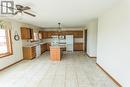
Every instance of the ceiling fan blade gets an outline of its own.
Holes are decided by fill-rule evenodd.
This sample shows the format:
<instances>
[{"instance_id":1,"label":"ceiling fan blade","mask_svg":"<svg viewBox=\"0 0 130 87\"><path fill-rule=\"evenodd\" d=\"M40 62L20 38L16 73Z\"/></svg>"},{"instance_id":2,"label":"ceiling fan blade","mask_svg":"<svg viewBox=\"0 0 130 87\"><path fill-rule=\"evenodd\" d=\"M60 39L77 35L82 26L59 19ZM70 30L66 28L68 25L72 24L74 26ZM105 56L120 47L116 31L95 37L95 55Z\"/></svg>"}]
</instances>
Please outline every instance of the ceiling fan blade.
<instances>
[{"instance_id":1,"label":"ceiling fan blade","mask_svg":"<svg viewBox=\"0 0 130 87\"><path fill-rule=\"evenodd\" d=\"M17 10L22 10L23 8L23 6L21 5L16 5Z\"/></svg>"},{"instance_id":2,"label":"ceiling fan blade","mask_svg":"<svg viewBox=\"0 0 130 87\"><path fill-rule=\"evenodd\" d=\"M23 10L27 10L32 9L30 7L26 6L27 7L23 7Z\"/></svg>"},{"instance_id":3,"label":"ceiling fan blade","mask_svg":"<svg viewBox=\"0 0 130 87\"><path fill-rule=\"evenodd\" d=\"M24 12L24 13L34 17L35 17L37 16L33 14L28 12Z\"/></svg>"}]
</instances>

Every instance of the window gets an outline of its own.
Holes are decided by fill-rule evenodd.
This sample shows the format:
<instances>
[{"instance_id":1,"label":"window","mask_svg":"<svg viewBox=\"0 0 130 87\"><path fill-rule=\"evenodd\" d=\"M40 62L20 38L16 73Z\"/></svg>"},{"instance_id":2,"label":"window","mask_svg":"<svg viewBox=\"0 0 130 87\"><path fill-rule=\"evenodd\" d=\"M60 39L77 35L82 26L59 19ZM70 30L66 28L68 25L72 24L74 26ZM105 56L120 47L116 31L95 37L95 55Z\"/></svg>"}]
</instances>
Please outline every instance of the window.
<instances>
[{"instance_id":1,"label":"window","mask_svg":"<svg viewBox=\"0 0 130 87\"><path fill-rule=\"evenodd\" d=\"M0 57L4 57L12 54L12 50L11 37L10 30L8 30L0 29Z\"/></svg>"}]
</instances>

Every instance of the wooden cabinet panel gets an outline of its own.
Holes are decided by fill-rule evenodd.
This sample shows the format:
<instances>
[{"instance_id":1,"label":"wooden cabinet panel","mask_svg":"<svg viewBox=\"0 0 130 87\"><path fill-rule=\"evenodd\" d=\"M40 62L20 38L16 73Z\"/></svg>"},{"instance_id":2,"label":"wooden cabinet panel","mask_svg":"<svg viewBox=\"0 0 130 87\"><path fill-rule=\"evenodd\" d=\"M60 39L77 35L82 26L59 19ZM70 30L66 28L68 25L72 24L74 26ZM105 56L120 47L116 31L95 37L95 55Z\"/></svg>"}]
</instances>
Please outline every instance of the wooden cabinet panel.
<instances>
[{"instance_id":1,"label":"wooden cabinet panel","mask_svg":"<svg viewBox=\"0 0 130 87\"><path fill-rule=\"evenodd\" d=\"M30 39L31 38L30 35L30 29L25 27L21 27L21 39Z\"/></svg>"},{"instance_id":2,"label":"wooden cabinet panel","mask_svg":"<svg viewBox=\"0 0 130 87\"><path fill-rule=\"evenodd\" d=\"M50 54L51 60L56 61L60 61L61 59L62 53L60 47L59 48L51 47L50 48Z\"/></svg>"},{"instance_id":3,"label":"wooden cabinet panel","mask_svg":"<svg viewBox=\"0 0 130 87\"><path fill-rule=\"evenodd\" d=\"M23 47L23 55L24 59L32 59L36 57L36 52L35 47Z\"/></svg>"},{"instance_id":4,"label":"wooden cabinet panel","mask_svg":"<svg viewBox=\"0 0 130 87\"><path fill-rule=\"evenodd\" d=\"M83 38L83 31L75 31L73 32L74 38Z\"/></svg>"},{"instance_id":5,"label":"wooden cabinet panel","mask_svg":"<svg viewBox=\"0 0 130 87\"><path fill-rule=\"evenodd\" d=\"M51 31L51 36L57 35L57 32L55 31Z\"/></svg>"},{"instance_id":6,"label":"wooden cabinet panel","mask_svg":"<svg viewBox=\"0 0 130 87\"><path fill-rule=\"evenodd\" d=\"M83 38L83 31L79 30L81 31L60 31L62 32L54 31L42 31L42 38L51 38L52 35L64 35L62 36L70 35L74 35L74 38Z\"/></svg>"},{"instance_id":7,"label":"wooden cabinet panel","mask_svg":"<svg viewBox=\"0 0 130 87\"><path fill-rule=\"evenodd\" d=\"M83 51L83 43L74 43L74 51Z\"/></svg>"},{"instance_id":8,"label":"wooden cabinet panel","mask_svg":"<svg viewBox=\"0 0 130 87\"><path fill-rule=\"evenodd\" d=\"M78 34L77 38L78 37L79 38L83 38L83 31L79 31Z\"/></svg>"},{"instance_id":9,"label":"wooden cabinet panel","mask_svg":"<svg viewBox=\"0 0 130 87\"><path fill-rule=\"evenodd\" d=\"M51 38L52 34L51 30L50 32L49 30L47 33L47 38Z\"/></svg>"},{"instance_id":10,"label":"wooden cabinet panel","mask_svg":"<svg viewBox=\"0 0 130 87\"><path fill-rule=\"evenodd\" d=\"M73 35L75 39L76 38L83 38L83 31L62 31L62 35L65 35L63 36L68 35Z\"/></svg>"},{"instance_id":11,"label":"wooden cabinet panel","mask_svg":"<svg viewBox=\"0 0 130 87\"><path fill-rule=\"evenodd\" d=\"M73 31L66 31L65 34L68 35L73 35Z\"/></svg>"},{"instance_id":12,"label":"wooden cabinet panel","mask_svg":"<svg viewBox=\"0 0 130 87\"><path fill-rule=\"evenodd\" d=\"M47 44L42 44L41 47L41 54L45 52L47 49Z\"/></svg>"},{"instance_id":13,"label":"wooden cabinet panel","mask_svg":"<svg viewBox=\"0 0 130 87\"><path fill-rule=\"evenodd\" d=\"M47 43L47 51L51 50L50 49L50 45L51 47L50 43Z\"/></svg>"},{"instance_id":14,"label":"wooden cabinet panel","mask_svg":"<svg viewBox=\"0 0 130 87\"><path fill-rule=\"evenodd\" d=\"M47 32L45 31L43 31L43 37L45 40L48 36Z\"/></svg>"},{"instance_id":15,"label":"wooden cabinet panel","mask_svg":"<svg viewBox=\"0 0 130 87\"><path fill-rule=\"evenodd\" d=\"M33 29L28 28L24 27L21 27L21 38L22 40L27 39L34 39Z\"/></svg>"}]
</instances>

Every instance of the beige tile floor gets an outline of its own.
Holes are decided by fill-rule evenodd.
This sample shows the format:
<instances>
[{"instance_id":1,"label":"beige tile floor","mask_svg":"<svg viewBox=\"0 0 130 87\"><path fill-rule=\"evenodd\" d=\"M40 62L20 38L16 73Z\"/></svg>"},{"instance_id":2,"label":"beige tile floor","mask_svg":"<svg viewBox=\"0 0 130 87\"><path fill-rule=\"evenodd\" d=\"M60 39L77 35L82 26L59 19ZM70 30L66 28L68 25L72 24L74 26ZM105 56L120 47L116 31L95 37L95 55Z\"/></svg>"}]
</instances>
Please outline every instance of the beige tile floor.
<instances>
[{"instance_id":1,"label":"beige tile floor","mask_svg":"<svg viewBox=\"0 0 130 87\"><path fill-rule=\"evenodd\" d=\"M59 62L54 62L50 60L49 56L49 52L45 52L41 57L31 60L25 60L5 70L0 72L0 87L118 87L97 65L96 67L95 59L92 59L88 57L81 52L68 53L64 53L64 55L61 61Z\"/></svg>"}]
</instances>

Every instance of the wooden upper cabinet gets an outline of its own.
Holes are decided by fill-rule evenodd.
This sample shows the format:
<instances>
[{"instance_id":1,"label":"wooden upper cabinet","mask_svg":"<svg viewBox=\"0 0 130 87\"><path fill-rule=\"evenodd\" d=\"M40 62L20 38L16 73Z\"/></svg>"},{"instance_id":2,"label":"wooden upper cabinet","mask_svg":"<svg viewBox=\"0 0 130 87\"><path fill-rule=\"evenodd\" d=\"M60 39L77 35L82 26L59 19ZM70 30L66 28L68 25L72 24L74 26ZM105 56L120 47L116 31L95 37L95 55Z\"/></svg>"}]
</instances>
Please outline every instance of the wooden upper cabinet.
<instances>
[{"instance_id":1,"label":"wooden upper cabinet","mask_svg":"<svg viewBox=\"0 0 130 87\"><path fill-rule=\"evenodd\" d=\"M21 27L21 39L30 39L30 29L25 27Z\"/></svg>"},{"instance_id":2,"label":"wooden upper cabinet","mask_svg":"<svg viewBox=\"0 0 130 87\"><path fill-rule=\"evenodd\" d=\"M41 31L42 35L42 39L46 38L45 37L45 34L44 36L45 32L43 31Z\"/></svg>"},{"instance_id":3,"label":"wooden upper cabinet","mask_svg":"<svg viewBox=\"0 0 130 87\"><path fill-rule=\"evenodd\" d=\"M51 36L59 35L63 35L64 36L69 35L73 35L75 39L76 38L83 38L83 31L79 30L80 31L60 31L62 32L54 31L42 31L38 32L42 35L42 39L49 38L53 37Z\"/></svg>"},{"instance_id":4,"label":"wooden upper cabinet","mask_svg":"<svg viewBox=\"0 0 130 87\"><path fill-rule=\"evenodd\" d=\"M73 35L73 32L75 31L66 31L65 34L68 35Z\"/></svg>"},{"instance_id":5,"label":"wooden upper cabinet","mask_svg":"<svg viewBox=\"0 0 130 87\"><path fill-rule=\"evenodd\" d=\"M25 27L21 27L21 39L24 39L22 40L27 39L34 39L33 29L32 29Z\"/></svg>"},{"instance_id":6,"label":"wooden upper cabinet","mask_svg":"<svg viewBox=\"0 0 130 87\"><path fill-rule=\"evenodd\" d=\"M73 35L75 39L76 38L83 38L83 31L64 31L61 33L65 36L66 35Z\"/></svg>"},{"instance_id":7,"label":"wooden upper cabinet","mask_svg":"<svg viewBox=\"0 0 130 87\"><path fill-rule=\"evenodd\" d=\"M52 32L50 31L47 32L47 37L50 38L51 38L52 34Z\"/></svg>"},{"instance_id":8,"label":"wooden upper cabinet","mask_svg":"<svg viewBox=\"0 0 130 87\"><path fill-rule=\"evenodd\" d=\"M56 31L52 31L52 34L50 35L54 36L60 34Z\"/></svg>"},{"instance_id":9,"label":"wooden upper cabinet","mask_svg":"<svg viewBox=\"0 0 130 87\"><path fill-rule=\"evenodd\" d=\"M73 31L74 38L83 38L83 31Z\"/></svg>"},{"instance_id":10,"label":"wooden upper cabinet","mask_svg":"<svg viewBox=\"0 0 130 87\"><path fill-rule=\"evenodd\" d=\"M83 31L79 31L78 33L78 37L81 38L83 38Z\"/></svg>"}]
</instances>

